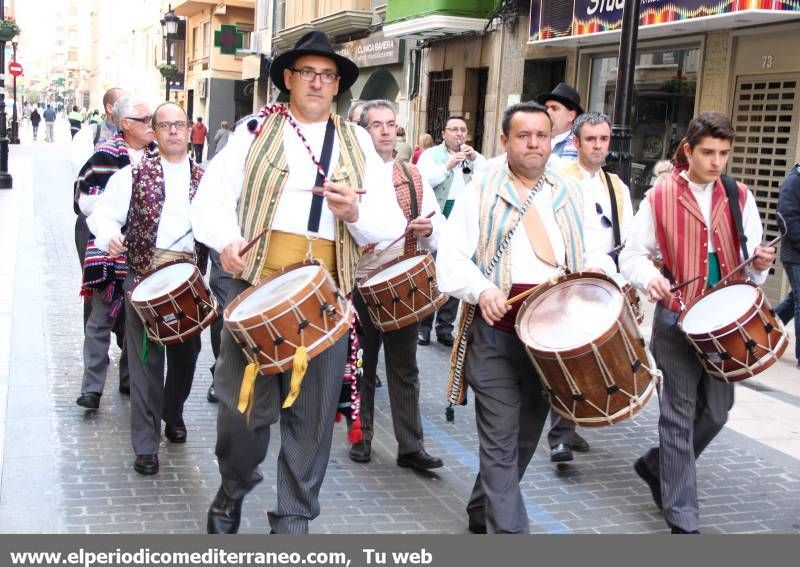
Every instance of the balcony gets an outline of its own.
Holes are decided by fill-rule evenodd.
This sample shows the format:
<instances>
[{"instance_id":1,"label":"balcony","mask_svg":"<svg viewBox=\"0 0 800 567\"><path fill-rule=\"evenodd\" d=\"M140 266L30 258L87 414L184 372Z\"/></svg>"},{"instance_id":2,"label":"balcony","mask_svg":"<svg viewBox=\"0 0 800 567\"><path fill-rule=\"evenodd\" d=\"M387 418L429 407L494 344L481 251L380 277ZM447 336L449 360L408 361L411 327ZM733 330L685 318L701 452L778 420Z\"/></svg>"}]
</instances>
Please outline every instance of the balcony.
<instances>
[{"instance_id":1,"label":"balcony","mask_svg":"<svg viewBox=\"0 0 800 567\"><path fill-rule=\"evenodd\" d=\"M172 0L171 5L176 15L186 17L190 17L206 9L210 8L214 9L214 13L220 13L224 14L226 7L251 9L255 9L255 0L227 0L223 1L217 0Z\"/></svg>"},{"instance_id":2,"label":"balcony","mask_svg":"<svg viewBox=\"0 0 800 567\"><path fill-rule=\"evenodd\" d=\"M344 10L314 19L308 22L285 29L275 34L272 45L282 52L292 47L301 36L314 29L325 32L331 37L353 34L365 30L372 24L373 16L371 11L357 10Z\"/></svg>"},{"instance_id":3,"label":"balcony","mask_svg":"<svg viewBox=\"0 0 800 567\"><path fill-rule=\"evenodd\" d=\"M383 31L385 36L422 40L474 31L483 31L488 22L488 16L496 10L501 0L388 0Z\"/></svg>"}]
</instances>

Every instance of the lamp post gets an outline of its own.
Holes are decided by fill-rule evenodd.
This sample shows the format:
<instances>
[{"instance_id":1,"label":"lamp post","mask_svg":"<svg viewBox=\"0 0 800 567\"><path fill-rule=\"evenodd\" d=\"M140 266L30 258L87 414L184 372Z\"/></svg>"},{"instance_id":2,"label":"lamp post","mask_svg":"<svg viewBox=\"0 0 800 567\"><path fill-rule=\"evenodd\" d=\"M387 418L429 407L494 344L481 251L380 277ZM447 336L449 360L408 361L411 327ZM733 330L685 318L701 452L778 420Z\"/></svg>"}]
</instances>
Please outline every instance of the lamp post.
<instances>
[{"instance_id":1,"label":"lamp post","mask_svg":"<svg viewBox=\"0 0 800 567\"><path fill-rule=\"evenodd\" d=\"M7 135L7 125L5 97L5 40L0 40L0 189L11 189L13 185L13 180L8 170L9 141ZM0 0L0 19L4 18L4 0Z\"/></svg>"},{"instance_id":2,"label":"lamp post","mask_svg":"<svg viewBox=\"0 0 800 567\"><path fill-rule=\"evenodd\" d=\"M179 20L169 4L168 11L161 20L162 32L165 40L166 54L166 63L171 65L171 49L170 40L177 34L179 22ZM166 102L170 100L171 77L165 76L166 89L165 98Z\"/></svg>"},{"instance_id":3,"label":"lamp post","mask_svg":"<svg viewBox=\"0 0 800 567\"><path fill-rule=\"evenodd\" d=\"M18 121L17 81L17 75L13 74L13 98L14 102L12 116L10 144L19 144L20 142L18 131L19 126ZM16 40L12 40L12 61L16 64L17 56L17 48L18 44Z\"/></svg>"}]
</instances>

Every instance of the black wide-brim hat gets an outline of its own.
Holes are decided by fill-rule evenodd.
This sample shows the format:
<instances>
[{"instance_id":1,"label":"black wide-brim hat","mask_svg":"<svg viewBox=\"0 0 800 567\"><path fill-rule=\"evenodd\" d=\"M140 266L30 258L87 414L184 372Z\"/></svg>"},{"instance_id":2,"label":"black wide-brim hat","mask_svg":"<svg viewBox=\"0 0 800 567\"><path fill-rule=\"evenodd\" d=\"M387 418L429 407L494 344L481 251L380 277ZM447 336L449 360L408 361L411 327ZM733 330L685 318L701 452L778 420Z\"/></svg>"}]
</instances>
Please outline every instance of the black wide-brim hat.
<instances>
[{"instance_id":1,"label":"black wide-brim hat","mask_svg":"<svg viewBox=\"0 0 800 567\"><path fill-rule=\"evenodd\" d=\"M299 58L306 55L320 55L331 59L335 62L340 79L338 95L347 90L355 83L359 75L359 68L354 62L340 55L334 51L328 37L325 33L316 30L307 33L298 40L293 49L278 55L273 62L270 71L270 76L274 84L284 93L289 93L284 81L284 70L292 65Z\"/></svg>"},{"instance_id":2,"label":"black wide-brim hat","mask_svg":"<svg viewBox=\"0 0 800 567\"><path fill-rule=\"evenodd\" d=\"M549 93L540 94L537 98L537 102L543 105L549 100L554 100L564 105L567 109L576 111L578 115L583 114L584 110L581 106L581 98L578 92L568 84L561 82Z\"/></svg>"}]
</instances>

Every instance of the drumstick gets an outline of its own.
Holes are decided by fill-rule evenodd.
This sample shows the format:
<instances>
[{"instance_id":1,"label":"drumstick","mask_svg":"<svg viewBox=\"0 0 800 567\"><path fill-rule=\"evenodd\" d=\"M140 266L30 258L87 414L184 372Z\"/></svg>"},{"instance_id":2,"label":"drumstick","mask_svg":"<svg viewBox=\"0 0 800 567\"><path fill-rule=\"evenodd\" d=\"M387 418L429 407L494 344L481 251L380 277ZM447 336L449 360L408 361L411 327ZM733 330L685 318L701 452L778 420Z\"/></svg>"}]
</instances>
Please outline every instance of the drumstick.
<instances>
[{"instance_id":1,"label":"drumstick","mask_svg":"<svg viewBox=\"0 0 800 567\"><path fill-rule=\"evenodd\" d=\"M318 187L307 189L299 189L299 191L307 192L311 192L315 195L323 196L326 189ZM367 191L364 189L354 189L354 192L358 195L364 195Z\"/></svg>"},{"instance_id":2,"label":"drumstick","mask_svg":"<svg viewBox=\"0 0 800 567\"><path fill-rule=\"evenodd\" d=\"M402 234L392 242L380 252L379 251L378 256L396 244L402 239L411 233L411 229L407 227L403 234ZM432 211L423 218L430 219L435 215L435 211Z\"/></svg>"},{"instance_id":3,"label":"drumstick","mask_svg":"<svg viewBox=\"0 0 800 567\"><path fill-rule=\"evenodd\" d=\"M705 277L705 275L701 275L686 281L682 283L678 284L675 285L670 288L670 293L674 293L679 290L687 286L697 280Z\"/></svg>"},{"instance_id":4,"label":"drumstick","mask_svg":"<svg viewBox=\"0 0 800 567\"><path fill-rule=\"evenodd\" d=\"M722 279L714 285L711 289L715 289L715 288L728 280L735 274L754 261L756 257L755 254L742 262L731 271L726 277ZM772 247L778 244L782 239L784 235L782 233L764 246L765 247Z\"/></svg>"},{"instance_id":5,"label":"drumstick","mask_svg":"<svg viewBox=\"0 0 800 567\"><path fill-rule=\"evenodd\" d=\"M245 245L240 252L238 256L242 257L262 238L267 234L269 228L264 228L259 234Z\"/></svg>"},{"instance_id":6,"label":"drumstick","mask_svg":"<svg viewBox=\"0 0 800 567\"><path fill-rule=\"evenodd\" d=\"M537 285L531 288L520 293L507 300L505 303L506 306L510 306L520 300L524 299L530 295L541 286Z\"/></svg>"}]
</instances>

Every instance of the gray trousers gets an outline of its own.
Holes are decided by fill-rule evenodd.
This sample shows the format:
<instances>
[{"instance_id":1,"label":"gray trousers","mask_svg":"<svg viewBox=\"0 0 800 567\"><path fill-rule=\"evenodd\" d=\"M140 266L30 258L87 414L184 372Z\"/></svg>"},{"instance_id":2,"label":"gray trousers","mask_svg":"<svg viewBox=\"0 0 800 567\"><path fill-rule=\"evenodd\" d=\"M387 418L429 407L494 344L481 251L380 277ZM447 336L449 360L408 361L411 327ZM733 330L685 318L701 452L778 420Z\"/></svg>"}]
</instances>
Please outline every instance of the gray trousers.
<instances>
[{"instance_id":1,"label":"gray trousers","mask_svg":"<svg viewBox=\"0 0 800 567\"><path fill-rule=\"evenodd\" d=\"M129 364L131 383L131 427L132 445L136 455L157 454L160 440L162 419L169 425L184 425L183 416L184 404L190 393L197 359L201 346L201 336L197 335L183 343L162 348L154 342L148 342L146 363L142 361L144 327L137 313L126 298L126 339L130 353ZM133 274L129 273L124 286L126 293L132 286ZM165 381L164 371L165 362L167 369Z\"/></svg>"},{"instance_id":2,"label":"gray trousers","mask_svg":"<svg viewBox=\"0 0 800 567\"><path fill-rule=\"evenodd\" d=\"M119 386L129 386L130 380L127 358L127 347L125 341L125 309L121 309L117 317L113 318L107 314L111 306L103 301L101 293L94 292L90 300L84 301L83 315L84 319L84 345L83 349L84 367L84 376L81 389L81 394L92 392L102 394L109 362L108 351L110 344L110 334L113 330L116 337L116 342L121 351L119 362ZM92 235L87 224L85 215L78 213L75 225L75 245L82 270L87 244Z\"/></svg>"},{"instance_id":3,"label":"gray trousers","mask_svg":"<svg viewBox=\"0 0 800 567\"><path fill-rule=\"evenodd\" d=\"M271 529L277 533L308 533L308 522L320 514L319 493L328 466L335 418L346 363L348 342L347 335L309 362L299 396L291 407L282 410L281 405L289 391L291 371L273 375L259 375L255 382L254 404L249 419L236 409L243 374L247 361L228 330L222 331L221 350L215 375L215 387L219 399L216 452L224 491L232 498L242 498L263 479L257 467L265 458L269 446L271 425L280 420L280 449L277 461L277 507L268 514ZM231 287L230 299L249 287L246 281L234 280Z\"/></svg>"},{"instance_id":4,"label":"gray trousers","mask_svg":"<svg viewBox=\"0 0 800 567\"><path fill-rule=\"evenodd\" d=\"M697 492L696 460L723 427L734 400L734 385L711 378L702 367L686 337L677 327L678 314L658 305L656 309L650 346L659 369L663 372L663 385L660 400L659 447L650 449L643 457L650 472L660 478L663 513L668 524L689 531L697 530L699 525L699 512Z\"/></svg>"},{"instance_id":5,"label":"gray trousers","mask_svg":"<svg viewBox=\"0 0 800 567\"><path fill-rule=\"evenodd\" d=\"M477 317L471 328L472 341L468 351L465 369L466 378L475 395L476 422L479 439L479 470L467 508L470 525L486 526L487 533L529 533L529 522L519 482L523 477L541 436L549 405L544 395L538 375L516 335L496 330Z\"/></svg>"},{"instance_id":6,"label":"gray trousers","mask_svg":"<svg viewBox=\"0 0 800 567\"><path fill-rule=\"evenodd\" d=\"M232 276L223 270L219 253L210 249L210 260L211 264L209 276L209 282L211 289L219 304L221 311L227 306L227 301L231 286ZM212 351L215 357L215 361L211 368L212 377L213 377L216 365L216 360L219 357L221 337L224 321L221 315L211 326L210 331Z\"/></svg>"},{"instance_id":7,"label":"gray trousers","mask_svg":"<svg viewBox=\"0 0 800 567\"><path fill-rule=\"evenodd\" d=\"M363 384L361 392L361 421L365 440L371 442L373 438L374 406L378 357L382 342L384 348L386 372L393 427L398 446L398 455L413 453L423 449L423 431L419 405L420 390L418 365L416 360L418 323L393 331L383 333L373 325L362 297L358 290L354 288L352 298L361 321L361 331L359 341L363 350Z\"/></svg>"},{"instance_id":8,"label":"gray trousers","mask_svg":"<svg viewBox=\"0 0 800 567\"><path fill-rule=\"evenodd\" d=\"M458 298L450 297L442 307L433 314L421 321L419 330L430 332L433 326L434 320L434 316L436 321L436 333L437 337L453 333L455 319L457 314L459 302Z\"/></svg>"},{"instance_id":9,"label":"gray trousers","mask_svg":"<svg viewBox=\"0 0 800 567\"><path fill-rule=\"evenodd\" d=\"M575 423L561 416L551 408L549 412L550 422L550 428L548 432L548 444L552 448L561 443L570 444L572 443L575 435L576 427Z\"/></svg>"}]
</instances>

